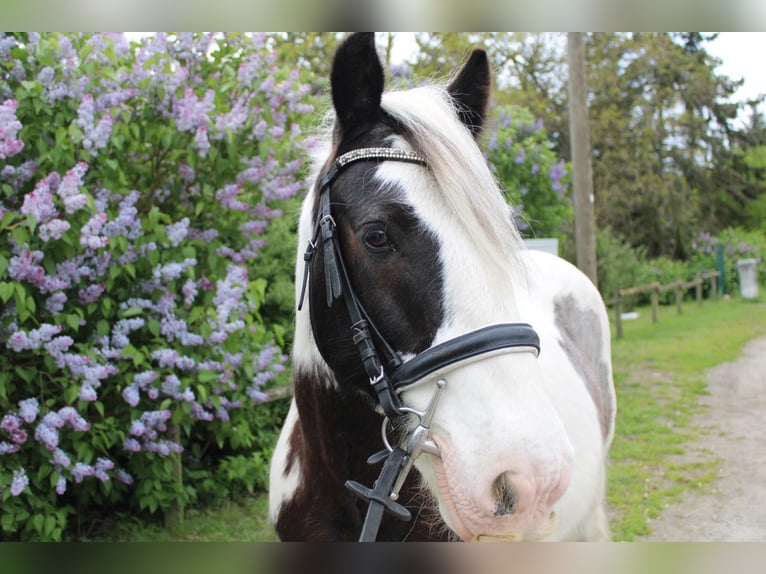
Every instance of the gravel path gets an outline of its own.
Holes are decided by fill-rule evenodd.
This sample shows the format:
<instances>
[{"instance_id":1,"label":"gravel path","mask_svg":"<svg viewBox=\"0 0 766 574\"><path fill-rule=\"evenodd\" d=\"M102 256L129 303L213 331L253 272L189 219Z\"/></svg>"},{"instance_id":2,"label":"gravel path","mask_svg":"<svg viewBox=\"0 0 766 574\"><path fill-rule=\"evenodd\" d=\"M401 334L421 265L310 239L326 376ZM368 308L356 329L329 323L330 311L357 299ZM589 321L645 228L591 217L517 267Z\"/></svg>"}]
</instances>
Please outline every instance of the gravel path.
<instances>
[{"instance_id":1,"label":"gravel path","mask_svg":"<svg viewBox=\"0 0 766 574\"><path fill-rule=\"evenodd\" d=\"M690 447L690 452L706 448L721 459L718 476L710 488L703 492L687 491L681 501L668 507L660 517L651 522L652 532L644 541L766 541L766 336L749 342L739 359L713 368L707 374L710 395L701 399L708 406L695 422L710 431L701 435L699 443Z\"/></svg>"}]
</instances>

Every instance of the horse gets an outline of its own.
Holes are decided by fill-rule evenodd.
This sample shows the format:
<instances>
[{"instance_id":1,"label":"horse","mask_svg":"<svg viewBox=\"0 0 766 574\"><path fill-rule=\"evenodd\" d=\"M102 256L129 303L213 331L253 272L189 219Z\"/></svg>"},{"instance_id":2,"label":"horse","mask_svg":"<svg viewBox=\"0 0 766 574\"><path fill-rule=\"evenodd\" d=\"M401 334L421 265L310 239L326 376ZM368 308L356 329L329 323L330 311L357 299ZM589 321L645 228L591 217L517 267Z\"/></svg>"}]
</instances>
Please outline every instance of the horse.
<instances>
[{"instance_id":1,"label":"horse","mask_svg":"<svg viewBox=\"0 0 766 574\"><path fill-rule=\"evenodd\" d=\"M347 36L335 52L330 75L332 104L323 142L313 150L312 184L302 204L298 226L295 335L292 356L294 394L273 454L270 470L269 516L280 539L288 541L373 541L609 540L605 495L605 465L613 434L616 405L610 356L610 330L604 303L593 283L573 265L553 255L526 249L509 206L477 141L482 134L490 98L491 71L486 50L475 49L458 72L447 82L384 92L385 78L372 32Z\"/></svg>"}]
</instances>

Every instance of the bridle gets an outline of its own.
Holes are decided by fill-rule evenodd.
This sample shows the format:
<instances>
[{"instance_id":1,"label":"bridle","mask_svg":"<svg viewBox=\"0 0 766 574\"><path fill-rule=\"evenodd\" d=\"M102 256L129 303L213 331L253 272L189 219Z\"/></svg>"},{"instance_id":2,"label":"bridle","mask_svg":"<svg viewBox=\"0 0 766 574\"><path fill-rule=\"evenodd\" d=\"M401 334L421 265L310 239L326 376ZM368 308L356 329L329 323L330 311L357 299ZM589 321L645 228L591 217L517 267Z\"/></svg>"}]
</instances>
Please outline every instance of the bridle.
<instances>
[{"instance_id":1,"label":"bridle","mask_svg":"<svg viewBox=\"0 0 766 574\"><path fill-rule=\"evenodd\" d=\"M384 511L405 522L411 519L410 511L397 502L399 492L417 457L424 452L438 456L439 448L429 437L429 427L441 394L447 383L446 374L459 366L499 354L513 352L533 352L537 357L540 348L538 334L527 323L509 323L489 325L459 336L427 349L405 362L380 333L359 300L349 278L340 247L331 208L331 186L349 165L362 161L395 161L427 166L425 158L415 152L395 148L373 147L357 149L337 157L318 181L319 205L312 235L304 255L304 271L298 309L302 308L308 281L309 269L316 250L321 247L323 254L327 307L340 298L344 300L351 322L351 336L383 414L382 437L386 448L367 459L370 464L384 463L380 475L371 489L353 481L346 481L346 487L369 504L359 541L375 541ZM425 410L419 411L402 403L400 393L405 390L435 379L436 388ZM391 446L387 436L388 422L413 414L419 423L409 434L404 445ZM317 333L310 298L309 308L315 338Z\"/></svg>"}]
</instances>

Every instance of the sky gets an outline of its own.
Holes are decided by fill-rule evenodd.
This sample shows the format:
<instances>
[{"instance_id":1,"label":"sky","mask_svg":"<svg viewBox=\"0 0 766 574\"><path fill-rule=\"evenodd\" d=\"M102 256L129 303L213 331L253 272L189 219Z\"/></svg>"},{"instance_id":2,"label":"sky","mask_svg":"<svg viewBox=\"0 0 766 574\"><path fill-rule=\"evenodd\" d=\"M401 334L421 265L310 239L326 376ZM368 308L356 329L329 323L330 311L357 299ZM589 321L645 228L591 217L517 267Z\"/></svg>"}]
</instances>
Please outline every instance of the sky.
<instances>
[{"instance_id":1,"label":"sky","mask_svg":"<svg viewBox=\"0 0 766 574\"><path fill-rule=\"evenodd\" d=\"M745 83L736 94L736 100L742 100L755 97L762 93L766 95L766 73L764 73L764 58L766 54L766 32L726 32L721 34L714 41L708 44L708 52L723 60L723 62L717 70L734 79L745 78Z\"/></svg>"}]
</instances>

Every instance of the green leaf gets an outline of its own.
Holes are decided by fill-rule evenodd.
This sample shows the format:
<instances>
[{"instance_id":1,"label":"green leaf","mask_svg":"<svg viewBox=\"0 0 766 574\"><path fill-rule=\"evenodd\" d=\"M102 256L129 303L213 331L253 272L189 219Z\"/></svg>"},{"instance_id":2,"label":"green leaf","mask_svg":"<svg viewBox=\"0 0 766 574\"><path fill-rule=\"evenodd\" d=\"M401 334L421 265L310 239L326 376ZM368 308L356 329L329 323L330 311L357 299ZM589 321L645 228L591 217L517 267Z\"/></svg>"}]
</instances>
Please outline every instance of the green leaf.
<instances>
[{"instance_id":1,"label":"green leaf","mask_svg":"<svg viewBox=\"0 0 766 574\"><path fill-rule=\"evenodd\" d=\"M13 296L14 290L14 284L6 282L0 282L0 299L2 299L3 303L7 303L9 299Z\"/></svg>"},{"instance_id":2,"label":"green leaf","mask_svg":"<svg viewBox=\"0 0 766 574\"><path fill-rule=\"evenodd\" d=\"M122 311L120 311L119 316L122 318L128 318L138 316L143 314L143 308L136 306L132 306Z\"/></svg>"},{"instance_id":3,"label":"green leaf","mask_svg":"<svg viewBox=\"0 0 766 574\"><path fill-rule=\"evenodd\" d=\"M110 323L104 320L99 320L97 323L97 333L101 336L105 336L109 335L110 329Z\"/></svg>"},{"instance_id":4,"label":"green leaf","mask_svg":"<svg viewBox=\"0 0 766 574\"><path fill-rule=\"evenodd\" d=\"M32 518L32 523L33 527L38 533L43 534L43 531L45 519L44 515L37 513Z\"/></svg>"},{"instance_id":5,"label":"green leaf","mask_svg":"<svg viewBox=\"0 0 766 574\"><path fill-rule=\"evenodd\" d=\"M29 368L18 366L14 368L14 372L23 380L27 383L31 383L35 378L37 374L37 370L33 368Z\"/></svg>"},{"instance_id":6,"label":"green leaf","mask_svg":"<svg viewBox=\"0 0 766 574\"><path fill-rule=\"evenodd\" d=\"M200 371L197 378L200 382L205 383L211 382L217 380L220 375L216 372L212 371Z\"/></svg>"},{"instance_id":7,"label":"green leaf","mask_svg":"<svg viewBox=\"0 0 766 574\"><path fill-rule=\"evenodd\" d=\"M17 244L22 246L27 244L29 236L27 231L25 227L19 226L14 229L11 234L13 238Z\"/></svg>"},{"instance_id":8,"label":"green leaf","mask_svg":"<svg viewBox=\"0 0 766 574\"><path fill-rule=\"evenodd\" d=\"M2 514L0 514L0 526L2 530L8 533L11 533L15 531L15 516L12 510L10 508L4 510Z\"/></svg>"},{"instance_id":9,"label":"green leaf","mask_svg":"<svg viewBox=\"0 0 766 574\"><path fill-rule=\"evenodd\" d=\"M156 337L160 334L161 325L159 321L155 319L152 319L147 322L147 327L150 332Z\"/></svg>"},{"instance_id":10,"label":"green leaf","mask_svg":"<svg viewBox=\"0 0 766 574\"><path fill-rule=\"evenodd\" d=\"M80 324L80 317L75 314L68 314L65 319L65 321L70 328L76 331L79 330Z\"/></svg>"}]
</instances>

